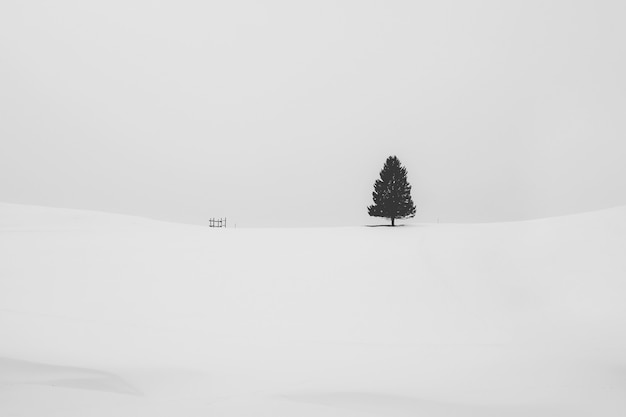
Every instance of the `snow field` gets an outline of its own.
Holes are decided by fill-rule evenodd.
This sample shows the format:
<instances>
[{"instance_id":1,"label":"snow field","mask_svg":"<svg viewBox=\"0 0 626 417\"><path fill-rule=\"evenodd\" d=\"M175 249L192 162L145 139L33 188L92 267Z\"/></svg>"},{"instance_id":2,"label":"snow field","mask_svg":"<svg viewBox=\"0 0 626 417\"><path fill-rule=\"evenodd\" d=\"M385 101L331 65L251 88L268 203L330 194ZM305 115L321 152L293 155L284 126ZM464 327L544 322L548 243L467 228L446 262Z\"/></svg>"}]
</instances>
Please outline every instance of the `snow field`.
<instances>
[{"instance_id":1,"label":"snow field","mask_svg":"<svg viewBox=\"0 0 626 417\"><path fill-rule=\"evenodd\" d=\"M414 225L401 227L302 229L219 229L163 223L134 217L80 211L0 204L0 391L0 415L55 416L221 415L226 416L409 416L621 416L626 414L626 309L626 208L526 222L491 224Z\"/></svg>"}]
</instances>

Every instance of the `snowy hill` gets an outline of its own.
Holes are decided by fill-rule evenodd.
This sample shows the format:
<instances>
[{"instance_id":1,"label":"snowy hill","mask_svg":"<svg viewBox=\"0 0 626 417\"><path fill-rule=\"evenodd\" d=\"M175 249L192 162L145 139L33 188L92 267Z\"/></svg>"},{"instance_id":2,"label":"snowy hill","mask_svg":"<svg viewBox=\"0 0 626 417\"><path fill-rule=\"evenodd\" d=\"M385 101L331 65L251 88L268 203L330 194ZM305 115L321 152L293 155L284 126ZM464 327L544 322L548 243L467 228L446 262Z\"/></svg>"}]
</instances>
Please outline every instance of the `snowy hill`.
<instances>
[{"instance_id":1,"label":"snowy hill","mask_svg":"<svg viewBox=\"0 0 626 417\"><path fill-rule=\"evenodd\" d=\"M463 225L418 225L392 228L264 229L218 229L158 222L134 217L0 203L0 414L34 416L167 416L171 415L268 416L626 416L626 263L626 208L528 222Z\"/></svg>"}]
</instances>

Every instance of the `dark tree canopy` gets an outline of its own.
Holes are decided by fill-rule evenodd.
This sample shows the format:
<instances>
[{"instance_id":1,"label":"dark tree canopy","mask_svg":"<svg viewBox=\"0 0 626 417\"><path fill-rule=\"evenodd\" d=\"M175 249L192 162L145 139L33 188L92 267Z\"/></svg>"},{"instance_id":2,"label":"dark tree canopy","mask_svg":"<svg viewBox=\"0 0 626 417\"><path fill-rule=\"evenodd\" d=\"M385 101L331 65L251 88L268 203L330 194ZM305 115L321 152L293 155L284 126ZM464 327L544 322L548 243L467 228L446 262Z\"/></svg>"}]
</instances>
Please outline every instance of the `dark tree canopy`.
<instances>
[{"instance_id":1,"label":"dark tree canopy","mask_svg":"<svg viewBox=\"0 0 626 417\"><path fill-rule=\"evenodd\" d=\"M377 179L374 185L373 198L374 204L368 207L368 212L370 216L381 217L391 219L391 225L395 227L395 219L412 218L415 214L416 208L411 197L411 186L407 180L407 170L401 164L399 160L396 156L390 156L387 159L380 173L380 179Z\"/></svg>"}]
</instances>

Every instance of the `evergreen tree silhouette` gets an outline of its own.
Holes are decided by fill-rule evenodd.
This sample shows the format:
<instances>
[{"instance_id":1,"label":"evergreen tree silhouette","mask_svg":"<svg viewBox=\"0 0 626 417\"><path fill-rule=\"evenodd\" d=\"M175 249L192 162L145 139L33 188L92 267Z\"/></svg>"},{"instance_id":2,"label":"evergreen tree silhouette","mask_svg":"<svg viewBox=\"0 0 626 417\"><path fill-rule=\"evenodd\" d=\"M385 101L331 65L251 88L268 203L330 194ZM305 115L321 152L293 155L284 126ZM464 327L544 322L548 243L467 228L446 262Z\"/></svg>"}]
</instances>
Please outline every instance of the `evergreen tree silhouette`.
<instances>
[{"instance_id":1,"label":"evergreen tree silhouette","mask_svg":"<svg viewBox=\"0 0 626 417\"><path fill-rule=\"evenodd\" d=\"M411 197L411 186L407 180L407 170L401 164L399 160L396 156L390 156L387 159L380 173L380 179L377 179L374 185L373 199L374 204L368 207L368 212L370 216L381 217L391 219L391 225L395 227L395 219L412 218L415 214L416 208Z\"/></svg>"}]
</instances>

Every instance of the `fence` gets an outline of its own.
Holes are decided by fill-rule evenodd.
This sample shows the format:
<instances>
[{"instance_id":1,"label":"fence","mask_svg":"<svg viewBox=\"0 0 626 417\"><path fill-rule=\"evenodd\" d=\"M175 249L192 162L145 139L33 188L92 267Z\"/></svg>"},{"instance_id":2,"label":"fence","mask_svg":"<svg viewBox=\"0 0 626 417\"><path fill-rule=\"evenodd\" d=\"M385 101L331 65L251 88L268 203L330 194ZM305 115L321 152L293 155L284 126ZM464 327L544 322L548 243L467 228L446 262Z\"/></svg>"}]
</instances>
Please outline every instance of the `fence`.
<instances>
[{"instance_id":1,"label":"fence","mask_svg":"<svg viewBox=\"0 0 626 417\"><path fill-rule=\"evenodd\" d=\"M226 218L222 218L216 219L213 218L209 219L209 227L215 227L222 228L226 228L227 226Z\"/></svg>"}]
</instances>

